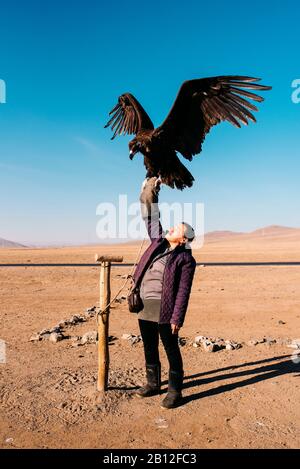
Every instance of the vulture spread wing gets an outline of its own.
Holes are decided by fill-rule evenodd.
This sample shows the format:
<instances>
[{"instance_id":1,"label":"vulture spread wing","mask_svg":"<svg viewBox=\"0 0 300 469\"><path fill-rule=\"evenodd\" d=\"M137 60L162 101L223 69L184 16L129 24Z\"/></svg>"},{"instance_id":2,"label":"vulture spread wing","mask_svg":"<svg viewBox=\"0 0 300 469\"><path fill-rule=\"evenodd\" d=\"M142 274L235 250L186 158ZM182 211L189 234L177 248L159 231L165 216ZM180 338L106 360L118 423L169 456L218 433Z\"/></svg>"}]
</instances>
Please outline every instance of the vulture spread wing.
<instances>
[{"instance_id":1,"label":"vulture spread wing","mask_svg":"<svg viewBox=\"0 0 300 469\"><path fill-rule=\"evenodd\" d=\"M244 88L254 90L268 90L272 87L252 83L261 79L243 76L219 76L209 78L188 80L184 82L181 87L174 103L167 117L160 127L155 130L159 133L162 131L167 136L170 143L175 150L180 152L187 159L192 160L193 155L200 153L202 144L211 127L221 122L226 120L237 127L241 127L240 122L247 125L249 120L256 122L256 119L250 111L258 111L258 108L247 100L245 98L260 102L264 100L261 96L243 89Z\"/></svg>"},{"instance_id":2,"label":"vulture spread wing","mask_svg":"<svg viewBox=\"0 0 300 469\"><path fill-rule=\"evenodd\" d=\"M114 139L116 135L127 134L135 134L142 129L146 129L153 130L154 126L150 118L144 109L134 96L128 92L119 96L117 105L110 111L109 115L113 115L105 126L105 128L111 125L111 129L115 131L111 139Z\"/></svg>"}]
</instances>

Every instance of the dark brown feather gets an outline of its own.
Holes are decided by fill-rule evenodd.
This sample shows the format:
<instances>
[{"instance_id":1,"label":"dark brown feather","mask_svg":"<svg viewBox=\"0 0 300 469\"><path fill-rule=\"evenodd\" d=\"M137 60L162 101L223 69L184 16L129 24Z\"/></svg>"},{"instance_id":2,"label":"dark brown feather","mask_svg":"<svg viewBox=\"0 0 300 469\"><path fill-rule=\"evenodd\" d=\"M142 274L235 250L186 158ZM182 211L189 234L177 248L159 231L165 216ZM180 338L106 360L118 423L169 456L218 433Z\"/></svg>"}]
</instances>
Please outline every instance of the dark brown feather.
<instances>
[{"instance_id":1,"label":"dark brown feather","mask_svg":"<svg viewBox=\"0 0 300 469\"><path fill-rule=\"evenodd\" d=\"M256 120L252 113L245 107L239 104L239 103L236 99L232 99L229 95L225 95L227 96L221 98L224 102L229 103L236 109L241 112L247 117L254 122L256 122Z\"/></svg>"},{"instance_id":2,"label":"dark brown feather","mask_svg":"<svg viewBox=\"0 0 300 469\"><path fill-rule=\"evenodd\" d=\"M259 109L242 97L244 96L254 101L262 102L263 98L253 92L247 91L245 89L259 91L263 91L271 89L271 87L255 83L261 78L233 75L200 79L196 79L184 82L181 87L170 111L167 117L157 130L159 131L163 130L168 136L168 140L175 150L180 151L185 157L190 159L191 156L201 152L201 147L206 135L214 125L226 120L236 127L240 127L242 123L248 125L248 119L255 122L256 120L252 113L248 109L255 111ZM187 117L192 114L193 116L193 122ZM197 126L196 122L201 123L201 129ZM189 134L193 138L185 138Z\"/></svg>"},{"instance_id":3,"label":"dark brown feather","mask_svg":"<svg viewBox=\"0 0 300 469\"><path fill-rule=\"evenodd\" d=\"M236 87L240 87L248 89L263 90L269 90L270 88L269 86L265 86L253 83L249 84L251 83L235 82L231 82L230 85L234 85Z\"/></svg>"},{"instance_id":4,"label":"dark brown feather","mask_svg":"<svg viewBox=\"0 0 300 469\"><path fill-rule=\"evenodd\" d=\"M264 98L260 96L250 92L233 87L231 87L231 91L232 90L237 93L241 94L248 97L253 100L259 102L263 102L264 100Z\"/></svg>"},{"instance_id":5,"label":"dark brown feather","mask_svg":"<svg viewBox=\"0 0 300 469\"><path fill-rule=\"evenodd\" d=\"M129 93L125 93L119 96L117 105L110 111L109 115L115 113L110 119L105 126L105 128L111 126L112 131L115 129L112 139L114 139L117 134L133 134L138 132L143 129L149 129L153 130L154 128L153 124L150 118L139 102L138 102L134 96ZM119 120L121 115L121 121Z\"/></svg>"},{"instance_id":6,"label":"dark brown feather","mask_svg":"<svg viewBox=\"0 0 300 469\"><path fill-rule=\"evenodd\" d=\"M230 97L230 99L234 99L234 101L239 103L245 107L246 107L254 111L258 111L259 109L253 104L241 97L236 94L232 93L227 93L226 97Z\"/></svg>"}]
</instances>

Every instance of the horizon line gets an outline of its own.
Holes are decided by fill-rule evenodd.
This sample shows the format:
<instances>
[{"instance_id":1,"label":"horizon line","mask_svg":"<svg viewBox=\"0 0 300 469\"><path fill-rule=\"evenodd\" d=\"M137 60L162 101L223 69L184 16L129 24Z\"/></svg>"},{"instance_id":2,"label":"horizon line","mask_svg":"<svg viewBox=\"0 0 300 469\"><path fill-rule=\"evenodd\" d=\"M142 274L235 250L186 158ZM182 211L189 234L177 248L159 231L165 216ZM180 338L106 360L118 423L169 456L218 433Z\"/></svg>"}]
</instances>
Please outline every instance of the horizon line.
<instances>
[{"instance_id":1,"label":"horizon line","mask_svg":"<svg viewBox=\"0 0 300 469\"><path fill-rule=\"evenodd\" d=\"M26 242L21 242L9 240L5 238L0 238L0 242L3 241L9 243L15 244L17 246L11 246L13 249L14 247L25 248L36 248L34 249L50 247L56 248L71 247L94 246L102 245L127 244L141 242L144 238L138 238L134 240L128 238L124 240L116 239L108 241L102 240L97 241L93 242L80 242L76 243L68 242L60 242L62 243L54 242L38 242L34 243ZM225 229L215 230L209 231L204 233L204 237L208 235L222 233L237 235L247 235L256 233L261 231L273 229L300 230L300 227L293 227L281 225L277 225L269 225L250 231L236 231ZM9 248L10 246L3 246L2 247L0 243L0 248Z\"/></svg>"}]
</instances>

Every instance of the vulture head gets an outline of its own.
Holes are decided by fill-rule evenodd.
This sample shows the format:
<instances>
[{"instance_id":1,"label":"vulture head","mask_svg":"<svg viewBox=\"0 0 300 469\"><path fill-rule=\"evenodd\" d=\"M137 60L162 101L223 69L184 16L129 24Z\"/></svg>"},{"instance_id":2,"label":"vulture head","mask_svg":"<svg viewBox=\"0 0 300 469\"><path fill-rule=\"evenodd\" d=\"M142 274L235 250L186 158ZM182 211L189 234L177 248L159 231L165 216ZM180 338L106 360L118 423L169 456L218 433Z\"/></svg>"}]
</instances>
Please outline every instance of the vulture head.
<instances>
[{"instance_id":1,"label":"vulture head","mask_svg":"<svg viewBox=\"0 0 300 469\"><path fill-rule=\"evenodd\" d=\"M132 160L135 154L141 151L141 146L140 142L137 141L137 139L134 139L130 141L128 145L129 147L129 158Z\"/></svg>"}]
</instances>

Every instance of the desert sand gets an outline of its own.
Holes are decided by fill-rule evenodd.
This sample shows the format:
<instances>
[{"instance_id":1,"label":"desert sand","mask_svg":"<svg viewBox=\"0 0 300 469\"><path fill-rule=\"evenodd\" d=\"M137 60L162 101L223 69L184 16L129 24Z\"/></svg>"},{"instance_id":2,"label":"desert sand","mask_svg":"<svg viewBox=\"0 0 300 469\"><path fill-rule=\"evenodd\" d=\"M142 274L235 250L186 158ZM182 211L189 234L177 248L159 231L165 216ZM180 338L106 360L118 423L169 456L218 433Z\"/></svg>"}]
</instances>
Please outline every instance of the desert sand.
<instances>
[{"instance_id":1,"label":"desert sand","mask_svg":"<svg viewBox=\"0 0 300 469\"><path fill-rule=\"evenodd\" d=\"M110 355L109 389L103 400L96 393L97 349L94 343L73 348L71 338L55 344L48 341L30 342L30 337L35 333L75 314L81 314L99 301L99 267L0 267L0 337L6 344L6 363L0 363L0 446L5 448L297 448L300 444L300 362L292 358L293 349L286 346L292 339L300 339L300 266L266 264L270 262L300 262L300 230L290 230L278 227L271 227L248 234L212 233L206 237L204 247L194 253L198 262L188 312L179 336L188 340L181 348L185 367L184 404L176 409L162 410L159 405L166 393L168 368L165 353L160 343L164 382L161 395L145 399L134 398L132 391L144 382L145 374L142 342L132 344L121 338L124 333L139 335L136 316L128 312L126 301L115 303L110 312L110 334L116 338L109 344ZM132 262L136 255L138 244L39 249L0 249L0 263L93 263L95 252L122 254L125 262ZM243 348L208 353L190 343L198 335L223 338L241 343ZM68 336L81 336L88 331L96 330L95 317L67 329ZM112 272L112 296L124 281L120 276L129 273L131 267L113 267ZM208 266L209 262L252 262L246 266ZM248 345L249 340L264 338L269 341L253 346ZM267 263L258 266L254 262Z\"/></svg>"}]
</instances>

